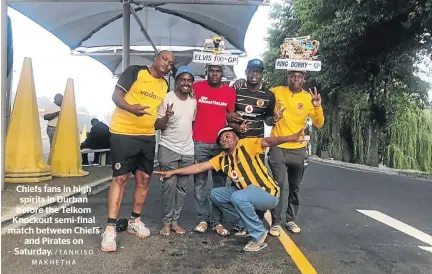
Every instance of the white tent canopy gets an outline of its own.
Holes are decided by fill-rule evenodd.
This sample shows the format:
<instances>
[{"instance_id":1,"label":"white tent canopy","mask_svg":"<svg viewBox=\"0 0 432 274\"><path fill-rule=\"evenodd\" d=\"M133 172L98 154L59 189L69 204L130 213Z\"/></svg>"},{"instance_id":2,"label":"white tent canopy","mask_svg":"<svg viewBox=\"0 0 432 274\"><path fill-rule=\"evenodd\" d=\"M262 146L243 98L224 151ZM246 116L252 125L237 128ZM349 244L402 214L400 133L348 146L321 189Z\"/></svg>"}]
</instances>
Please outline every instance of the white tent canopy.
<instances>
[{"instance_id":1,"label":"white tent canopy","mask_svg":"<svg viewBox=\"0 0 432 274\"><path fill-rule=\"evenodd\" d=\"M202 46L204 39L209 38L215 34L224 36L228 43L226 43L229 49L244 50L244 39L249 23L257 8L263 1L225 0L214 0L210 1L200 0L178 1L126 1L127 5L134 9L144 28L155 45L164 46ZM118 0L33 0L9 0L9 6L30 18L52 33L72 49L83 47L115 46L124 45L123 35L125 25L123 20L124 4ZM130 22L130 46L146 46L151 45L140 31L141 27L131 17Z\"/></svg>"},{"instance_id":2,"label":"white tent canopy","mask_svg":"<svg viewBox=\"0 0 432 274\"><path fill-rule=\"evenodd\" d=\"M120 75L122 71L122 51L120 47L119 49L105 50L101 50L94 52L81 52L77 51L72 54L74 55L85 55L93 58L104 65L116 76ZM178 68L183 65L187 65L191 67L195 75L199 78L205 78L205 64L192 62L194 49L175 49L167 47L159 48L159 50L165 49L170 50L175 54L176 58L175 63L175 67ZM145 50L138 50L130 49L130 65L151 65L155 55L153 51L149 48ZM224 77L230 80L235 79L235 75L233 66L224 66Z\"/></svg>"}]
</instances>

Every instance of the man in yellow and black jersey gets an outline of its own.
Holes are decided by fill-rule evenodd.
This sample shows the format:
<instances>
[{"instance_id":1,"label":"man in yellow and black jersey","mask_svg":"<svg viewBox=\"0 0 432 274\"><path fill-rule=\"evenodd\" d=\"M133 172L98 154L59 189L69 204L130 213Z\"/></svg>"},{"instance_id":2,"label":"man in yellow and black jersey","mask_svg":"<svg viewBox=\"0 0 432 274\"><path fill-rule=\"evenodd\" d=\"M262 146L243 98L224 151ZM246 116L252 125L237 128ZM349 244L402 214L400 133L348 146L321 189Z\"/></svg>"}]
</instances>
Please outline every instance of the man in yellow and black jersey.
<instances>
[{"instance_id":1,"label":"man in yellow and black jersey","mask_svg":"<svg viewBox=\"0 0 432 274\"><path fill-rule=\"evenodd\" d=\"M129 67L120 75L112 97L116 107L112 116L110 129L111 133L110 143L112 158L113 179L110 187L108 199L108 216L107 227L102 236L102 250L106 252L116 251L116 221L123 196L125 186L131 173L135 175L136 185L131 218L128 224L128 231L140 237L146 237L151 234L140 218L143 205L148 192L150 177L153 171L155 152L155 124L158 113L158 109L167 94L168 86L167 81L163 78L172 68L175 60L172 51L161 51L155 58L154 62L150 67L133 65ZM167 112L168 116L173 114Z\"/></svg>"},{"instance_id":2,"label":"man in yellow and black jersey","mask_svg":"<svg viewBox=\"0 0 432 274\"><path fill-rule=\"evenodd\" d=\"M274 177L281 185L281 201L277 207L271 211L273 223L269 233L274 236L280 236L280 226L282 222L282 211L283 205L287 200L288 204L286 212L286 227L293 233L299 233L300 229L295 222L299 207L299 186L302 180L308 159L307 142L291 142L289 143L284 143L270 149L268 153L268 163ZM321 106L321 98L316 89L307 91L302 88L305 81L305 72L297 71L289 71L288 76L288 86L280 86L270 89L275 95L277 108L285 109L282 116L281 120L276 123L272 129L271 136L277 137L290 135L295 133L304 128L308 117L310 117L314 126L318 128L322 127L324 123L324 119L323 110ZM287 198L284 194L284 189L289 188L289 194ZM288 174L287 186L285 182Z\"/></svg>"},{"instance_id":3,"label":"man in yellow and black jersey","mask_svg":"<svg viewBox=\"0 0 432 274\"><path fill-rule=\"evenodd\" d=\"M265 211L276 207L279 202L280 188L278 182L273 179L269 174L267 169L259 156L268 147L276 146L283 143L290 142L302 142L301 138L304 134L303 129L297 133L290 136L286 136L262 138L250 138L240 139L236 131L230 127L225 127L218 132L217 142L225 150L209 161L170 171L154 171L155 174L161 175L161 181L174 175L188 175L201 173L210 170L222 171L231 179L232 185L228 187L224 187L214 188L209 195L213 205L213 209L220 212L224 211L243 221L244 225L252 239L244 248L245 251L258 251L268 246L265 242L267 234L263 222L259 218L255 210Z\"/></svg>"}]
</instances>

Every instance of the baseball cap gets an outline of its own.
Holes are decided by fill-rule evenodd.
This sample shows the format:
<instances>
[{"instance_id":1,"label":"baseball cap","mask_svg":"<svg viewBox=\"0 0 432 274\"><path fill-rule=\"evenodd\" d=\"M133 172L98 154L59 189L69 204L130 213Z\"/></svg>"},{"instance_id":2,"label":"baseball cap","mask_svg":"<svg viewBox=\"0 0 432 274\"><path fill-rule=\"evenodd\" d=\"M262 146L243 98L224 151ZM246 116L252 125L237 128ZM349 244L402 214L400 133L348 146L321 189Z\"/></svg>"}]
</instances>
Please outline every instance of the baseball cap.
<instances>
[{"instance_id":1,"label":"baseball cap","mask_svg":"<svg viewBox=\"0 0 432 274\"><path fill-rule=\"evenodd\" d=\"M219 67L223 68L224 66L224 65L217 63L210 63L206 64L206 69L208 69L210 67Z\"/></svg>"},{"instance_id":2,"label":"baseball cap","mask_svg":"<svg viewBox=\"0 0 432 274\"><path fill-rule=\"evenodd\" d=\"M218 145L220 145L220 139L223 133L224 134L226 132L232 131L233 132L239 137L238 133L234 130L234 128L228 126L226 127L225 127L220 130L219 131L217 136L217 140L216 140Z\"/></svg>"},{"instance_id":3,"label":"baseball cap","mask_svg":"<svg viewBox=\"0 0 432 274\"><path fill-rule=\"evenodd\" d=\"M262 60L258 59L253 59L249 60L247 65L247 69L254 68L259 68L264 69L264 64Z\"/></svg>"},{"instance_id":4,"label":"baseball cap","mask_svg":"<svg viewBox=\"0 0 432 274\"><path fill-rule=\"evenodd\" d=\"M290 74L295 73L297 73L295 72L300 73L306 75L306 71L293 70L289 70L287 71L289 76Z\"/></svg>"},{"instance_id":5,"label":"baseball cap","mask_svg":"<svg viewBox=\"0 0 432 274\"><path fill-rule=\"evenodd\" d=\"M175 79L177 79L178 76L183 73L187 73L191 75L193 78L193 79L195 78L192 68L189 66L182 66L178 68L175 75Z\"/></svg>"}]
</instances>

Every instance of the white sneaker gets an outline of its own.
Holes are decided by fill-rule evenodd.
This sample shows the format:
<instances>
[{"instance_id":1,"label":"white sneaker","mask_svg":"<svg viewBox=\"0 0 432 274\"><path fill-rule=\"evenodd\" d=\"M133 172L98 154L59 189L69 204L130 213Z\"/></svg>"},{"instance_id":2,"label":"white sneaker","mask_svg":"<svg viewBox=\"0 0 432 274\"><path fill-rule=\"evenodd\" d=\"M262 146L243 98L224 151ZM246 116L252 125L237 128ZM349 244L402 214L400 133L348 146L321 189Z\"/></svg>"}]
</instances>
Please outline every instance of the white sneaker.
<instances>
[{"instance_id":1,"label":"white sneaker","mask_svg":"<svg viewBox=\"0 0 432 274\"><path fill-rule=\"evenodd\" d=\"M101 236L102 236L101 250L105 252L115 252L117 248L116 247L116 233L115 226L107 226L106 230L105 231Z\"/></svg>"},{"instance_id":2,"label":"white sneaker","mask_svg":"<svg viewBox=\"0 0 432 274\"><path fill-rule=\"evenodd\" d=\"M136 235L141 238L145 238L150 236L150 231L140 219L141 218L138 218L133 221L130 220L128 223L128 227L127 230L128 232Z\"/></svg>"},{"instance_id":3,"label":"white sneaker","mask_svg":"<svg viewBox=\"0 0 432 274\"><path fill-rule=\"evenodd\" d=\"M293 233L300 233L301 230L299 226L298 226L293 222L291 221L286 224L288 229Z\"/></svg>"}]
</instances>

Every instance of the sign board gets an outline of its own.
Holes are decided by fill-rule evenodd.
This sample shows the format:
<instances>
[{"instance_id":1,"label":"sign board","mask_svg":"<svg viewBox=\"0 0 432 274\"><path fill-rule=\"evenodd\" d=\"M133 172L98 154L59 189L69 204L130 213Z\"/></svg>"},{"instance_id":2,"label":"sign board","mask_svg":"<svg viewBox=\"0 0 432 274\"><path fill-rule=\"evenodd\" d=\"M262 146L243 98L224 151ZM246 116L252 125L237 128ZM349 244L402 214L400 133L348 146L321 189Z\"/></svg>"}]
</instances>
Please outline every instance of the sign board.
<instances>
[{"instance_id":1,"label":"sign board","mask_svg":"<svg viewBox=\"0 0 432 274\"><path fill-rule=\"evenodd\" d=\"M296 59L277 59L275 63L275 68L278 69L294 70L299 71L321 71L321 61L302 60Z\"/></svg>"},{"instance_id":2,"label":"sign board","mask_svg":"<svg viewBox=\"0 0 432 274\"><path fill-rule=\"evenodd\" d=\"M200 63L210 64L223 65L228 65L232 66L237 65L238 61L238 56L233 55L221 54L214 54L211 52L207 52L195 51L193 54L193 62Z\"/></svg>"},{"instance_id":3,"label":"sign board","mask_svg":"<svg viewBox=\"0 0 432 274\"><path fill-rule=\"evenodd\" d=\"M317 55L320 45L319 41L315 40L311 40L309 36L304 36L302 37L286 38L283 43L280 47L281 52L280 55L280 59L277 59L275 63L275 68L279 69L301 71L321 71L321 62L316 60L317 59Z\"/></svg>"}]
</instances>

